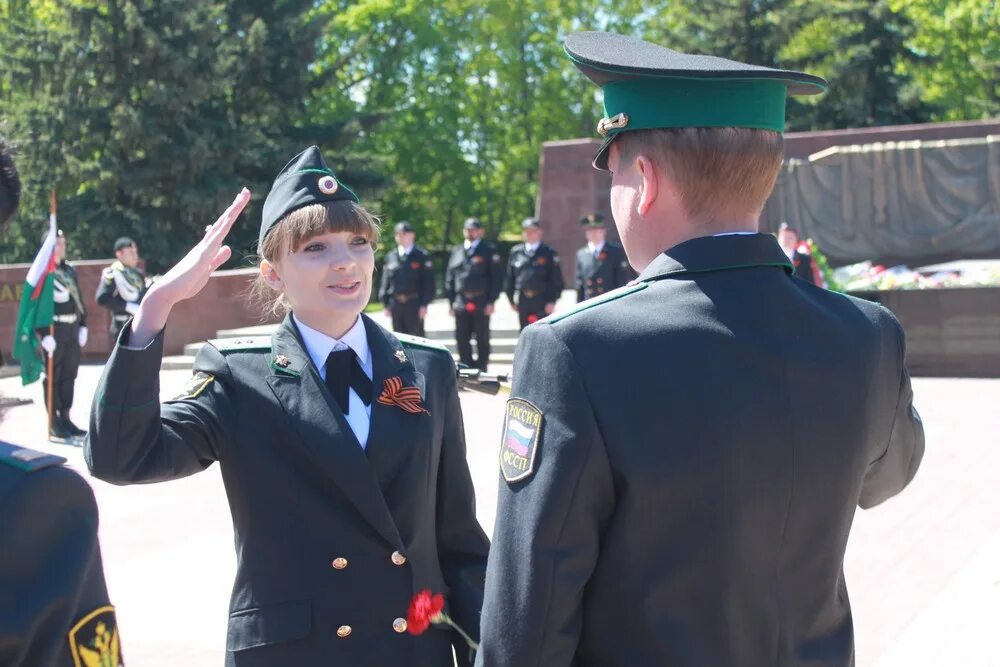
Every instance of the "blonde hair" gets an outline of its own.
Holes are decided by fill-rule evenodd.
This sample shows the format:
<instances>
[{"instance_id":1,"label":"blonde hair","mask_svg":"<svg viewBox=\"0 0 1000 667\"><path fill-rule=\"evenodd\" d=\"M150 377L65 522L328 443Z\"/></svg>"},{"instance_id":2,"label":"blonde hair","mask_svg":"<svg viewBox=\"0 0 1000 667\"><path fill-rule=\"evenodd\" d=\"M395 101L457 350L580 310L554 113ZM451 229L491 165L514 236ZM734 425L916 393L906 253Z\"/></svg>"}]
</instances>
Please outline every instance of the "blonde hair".
<instances>
[{"instance_id":1,"label":"blonde hair","mask_svg":"<svg viewBox=\"0 0 1000 667\"><path fill-rule=\"evenodd\" d=\"M697 221L709 223L751 213L758 217L774 187L783 160L783 136L775 131L745 128L713 127L639 130L624 133L616 140L619 144L619 164L627 164L643 153L657 162L680 189L682 204L689 215Z\"/></svg>"},{"instance_id":2,"label":"blonde hair","mask_svg":"<svg viewBox=\"0 0 1000 667\"><path fill-rule=\"evenodd\" d=\"M335 201L313 204L293 211L271 229L258 248L258 262L263 259L275 264L283 254L297 251L304 244L315 236L328 232L348 232L362 235L369 241L373 249L377 246L381 228L379 219L357 203L346 201ZM275 290L267 283L262 275L258 274L249 289L249 299L261 309L263 316L282 317L291 310L291 305L284 294Z\"/></svg>"}]
</instances>

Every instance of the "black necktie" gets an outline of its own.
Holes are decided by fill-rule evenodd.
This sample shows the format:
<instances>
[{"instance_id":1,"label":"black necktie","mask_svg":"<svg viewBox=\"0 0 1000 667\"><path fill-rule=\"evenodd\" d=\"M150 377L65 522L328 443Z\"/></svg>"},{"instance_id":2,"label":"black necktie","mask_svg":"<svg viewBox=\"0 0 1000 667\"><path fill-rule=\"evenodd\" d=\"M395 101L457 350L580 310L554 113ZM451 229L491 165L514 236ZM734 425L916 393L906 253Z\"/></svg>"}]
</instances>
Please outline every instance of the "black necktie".
<instances>
[{"instance_id":1,"label":"black necktie","mask_svg":"<svg viewBox=\"0 0 1000 667\"><path fill-rule=\"evenodd\" d=\"M353 350L351 348L332 351L328 356L326 363L326 375L325 382L346 417L349 412L349 388L353 388L355 392L366 406L370 405L374 386L361 367Z\"/></svg>"}]
</instances>

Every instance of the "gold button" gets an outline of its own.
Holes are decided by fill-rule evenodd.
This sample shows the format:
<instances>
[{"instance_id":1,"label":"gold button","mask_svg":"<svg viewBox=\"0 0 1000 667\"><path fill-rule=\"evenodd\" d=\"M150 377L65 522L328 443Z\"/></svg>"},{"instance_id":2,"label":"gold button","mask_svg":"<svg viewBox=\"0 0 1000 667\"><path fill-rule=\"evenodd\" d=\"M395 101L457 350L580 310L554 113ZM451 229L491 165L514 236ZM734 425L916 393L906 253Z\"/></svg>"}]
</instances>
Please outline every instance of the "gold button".
<instances>
[{"instance_id":1,"label":"gold button","mask_svg":"<svg viewBox=\"0 0 1000 667\"><path fill-rule=\"evenodd\" d=\"M345 569L348 565L348 560L342 557L338 557L332 561L331 565L334 569L341 570Z\"/></svg>"},{"instance_id":2,"label":"gold button","mask_svg":"<svg viewBox=\"0 0 1000 667\"><path fill-rule=\"evenodd\" d=\"M351 626L347 625L342 625L337 629L336 633L338 637L342 638L346 638L351 634L352 630Z\"/></svg>"},{"instance_id":3,"label":"gold button","mask_svg":"<svg viewBox=\"0 0 1000 667\"><path fill-rule=\"evenodd\" d=\"M394 631L398 633L402 633L406 632L407 628L407 621L403 618L396 618L393 622L393 627Z\"/></svg>"},{"instance_id":4,"label":"gold button","mask_svg":"<svg viewBox=\"0 0 1000 667\"><path fill-rule=\"evenodd\" d=\"M399 551L394 551L391 556L391 560L394 565L401 566L407 562L407 558Z\"/></svg>"}]
</instances>

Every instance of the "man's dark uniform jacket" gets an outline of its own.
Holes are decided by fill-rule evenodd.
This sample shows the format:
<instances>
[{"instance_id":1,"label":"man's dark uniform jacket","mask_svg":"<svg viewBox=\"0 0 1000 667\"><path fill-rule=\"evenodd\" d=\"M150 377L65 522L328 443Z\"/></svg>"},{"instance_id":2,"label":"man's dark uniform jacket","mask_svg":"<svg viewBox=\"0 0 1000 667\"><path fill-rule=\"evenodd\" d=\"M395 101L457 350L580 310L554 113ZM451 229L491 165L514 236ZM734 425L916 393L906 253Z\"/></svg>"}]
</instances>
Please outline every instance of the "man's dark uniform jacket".
<instances>
[{"instance_id":1,"label":"man's dark uniform jacket","mask_svg":"<svg viewBox=\"0 0 1000 667\"><path fill-rule=\"evenodd\" d=\"M609 292L628 283L635 275L629 264L624 249L611 243L605 243L597 256L586 246L577 251L576 258L576 286L578 302Z\"/></svg>"},{"instance_id":2,"label":"man's dark uniform jacket","mask_svg":"<svg viewBox=\"0 0 1000 667\"><path fill-rule=\"evenodd\" d=\"M474 249L468 250L461 244L453 248L446 271L445 292L451 306L457 311L465 311L468 304L474 304L476 312L481 312L485 306L494 303L503 290L503 268L496 250L492 244L485 240L480 240Z\"/></svg>"},{"instance_id":3,"label":"man's dark uniform jacket","mask_svg":"<svg viewBox=\"0 0 1000 667\"><path fill-rule=\"evenodd\" d=\"M98 512L92 489L78 474L63 466L64 458L0 442L0 534L3 546L0 550L0 665L7 667L73 667L95 664L117 667L122 664L121 646L113 607L109 603L98 540Z\"/></svg>"},{"instance_id":4,"label":"man's dark uniform jacket","mask_svg":"<svg viewBox=\"0 0 1000 667\"><path fill-rule=\"evenodd\" d=\"M134 313L129 310L130 306L134 310L141 301L147 290L144 274L139 269L127 266L117 260L102 271L102 276L95 297L97 303L111 311L112 315L110 325L110 330L113 336L117 337L128 320Z\"/></svg>"},{"instance_id":5,"label":"man's dark uniform jacket","mask_svg":"<svg viewBox=\"0 0 1000 667\"><path fill-rule=\"evenodd\" d=\"M54 273L54 304L53 337L57 344L53 354L53 403L58 415L65 411L66 417L73 403L75 383L81 358L81 348L79 344L79 329L86 326L87 311L80 290L76 270L64 260L56 266ZM48 335L49 327L36 330L40 336Z\"/></svg>"},{"instance_id":6,"label":"man's dark uniform jacket","mask_svg":"<svg viewBox=\"0 0 1000 667\"><path fill-rule=\"evenodd\" d=\"M842 565L855 507L872 508L902 490L914 478L925 444L904 361L904 333L885 308L792 279L790 263L771 235L699 237L678 245L653 260L633 285L526 328L518 345L500 462L503 473L481 627L480 665L491 667L579 666L622 667L665 665L684 667L807 665L846 667L855 661L851 614Z\"/></svg>"},{"instance_id":7,"label":"man's dark uniform jacket","mask_svg":"<svg viewBox=\"0 0 1000 667\"><path fill-rule=\"evenodd\" d=\"M385 254L379 292L379 298L384 307L390 310L394 330L403 333L423 335L423 323L419 316L419 309L426 306L434 299L436 288L432 261L423 249L414 246L405 257L400 257L398 249L394 248Z\"/></svg>"},{"instance_id":8,"label":"man's dark uniform jacket","mask_svg":"<svg viewBox=\"0 0 1000 667\"><path fill-rule=\"evenodd\" d=\"M449 615L467 631L477 631L488 542L476 519L474 492L466 460L463 424L457 393L455 364L446 349L413 340L405 346L396 337L363 315L368 337L376 398L391 378L399 378L405 387L418 387L425 412L413 413L373 399L367 449L361 446L307 352L289 316L270 337L210 341L198 353L191 382L177 398L160 404L158 376L163 344L162 333L143 350L127 348L128 326L108 361L94 403L85 457L93 475L117 484L156 482L191 475L219 461L232 513L238 562L230 606L226 664L232 666L347 665L439 667L450 663L453 644L463 665L469 653L458 633L436 626L418 637L406 632L405 619L411 597L423 588L446 594Z\"/></svg>"},{"instance_id":9,"label":"man's dark uniform jacket","mask_svg":"<svg viewBox=\"0 0 1000 667\"><path fill-rule=\"evenodd\" d=\"M504 290L510 302L517 305L522 329L528 324L544 317L545 304L556 303L563 289L563 278L558 255L554 249L541 242L533 253L528 252L525 244L518 244L512 248L509 258Z\"/></svg>"}]
</instances>

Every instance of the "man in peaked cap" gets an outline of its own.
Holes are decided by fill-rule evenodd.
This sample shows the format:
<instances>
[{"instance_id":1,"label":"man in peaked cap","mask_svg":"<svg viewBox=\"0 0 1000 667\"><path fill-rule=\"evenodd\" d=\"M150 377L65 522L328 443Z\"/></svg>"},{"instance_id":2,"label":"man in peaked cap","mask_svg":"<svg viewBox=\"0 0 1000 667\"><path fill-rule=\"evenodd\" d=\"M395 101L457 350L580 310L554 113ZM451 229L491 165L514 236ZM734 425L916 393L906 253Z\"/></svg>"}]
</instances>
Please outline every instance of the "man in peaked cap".
<instances>
[{"instance_id":1,"label":"man in peaked cap","mask_svg":"<svg viewBox=\"0 0 1000 667\"><path fill-rule=\"evenodd\" d=\"M102 276L95 297L98 304L111 311L110 331L113 339L117 339L123 327L137 311L148 287L146 276L139 267L138 246L131 238L124 236L115 240L113 247L116 260L102 271Z\"/></svg>"},{"instance_id":2,"label":"man in peaked cap","mask_svg":"<svg viewBox=\"0 0 1000 667\"><path fill-rule=\"evenodd\" d=\"M513 247L509 256L505 286L505 292L513 308L518 312L521 329L553 312L555 306L564 286L559 256L553 248L542 242L543 231L537 218L526 218L522 223L522 235L524 242Z\"/></svg>"},{"instance_id":3,"label":"man in peaked cap","mask_svg":"<svg viewBox=\"0 0 1000 667\"><path fill-rule=\"evenodd\" d=\"M98 512L92 489L82 477L64 466L65 458L0 441L0 531L5 545L0 550L0 665L7 667L73 667L91 663L119 667L124 664L114 610L109 602L98 539ZM0 136L0 232L18 208L20 192L19 176L4 140Z\"/></svg>"},{"instance_id":4,"label":"man in peaked cap","mask_svg":"<svg viewBox=\"0 0 1000 667\"><path fill-rule=\"evenodd\" d=\"M576 289L578 302L600 295L623 286L635 277L622 247L606 241L606 231L603 216L595 213L579 219L588 242L576 253Z\"/></svg>"},{"instance_id":5,"label":"man in peaked cap","mask_svg":"<svg viewBox=\"0 0 1000 667\"><path fill-rule=\"evenodd\" d=\"M568 37L565 49L577 67L603 89L606 116L597 127L606 138L594 166L612 171L610 205L631 265L641 272L634 283L527 328L519 341L500 454L502 480L482 618L478 664L491 667L553 665L619 667L639 665L772 667L776 665L854 665L853 626L841 563L856 507L871 508L901 491L915 475L925 446L904 360L904 331L887 309L792 279L790 263L773 236L757 233L758 217L780 169L785 95L820 93L826 82L810 75L677 52L643 41L606 33L580 33Z\"/></svg>"},{"instance_id":6,"label":"man in peaked cap","mask_svg":"<svg viewBox=\"0 0 1000 667\"><path fill-rule=\"evenodd\" d=\"M396 248L387 252L384 258L379 293L379 298L392 322L393 331L423 336L427 306L434 298L436 291L433 263L429 255L415 244L415 230L408 221L400 221L394 228Z\"/></svg>"},{"instance_id":7,"label":"man in peaked cap","mask_svg":"<svg viewBox=\"0 0 1000 667\"><path fill-rule=\"evenodd\" d=\"M499 255L494 246L483 238L483 226L477 218L468 218L463 225L464 243L453 248L446 271L445 292L456 323L456 342L461 364L487 371L490 352L490 318L493 312L494 303L501 293L503 286L503 268ZM476 340L476 359L473 360L471 342L474 333Z\"/></svg>"}]
</instances>

